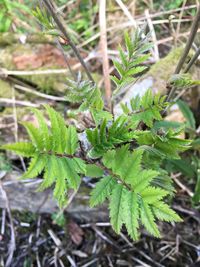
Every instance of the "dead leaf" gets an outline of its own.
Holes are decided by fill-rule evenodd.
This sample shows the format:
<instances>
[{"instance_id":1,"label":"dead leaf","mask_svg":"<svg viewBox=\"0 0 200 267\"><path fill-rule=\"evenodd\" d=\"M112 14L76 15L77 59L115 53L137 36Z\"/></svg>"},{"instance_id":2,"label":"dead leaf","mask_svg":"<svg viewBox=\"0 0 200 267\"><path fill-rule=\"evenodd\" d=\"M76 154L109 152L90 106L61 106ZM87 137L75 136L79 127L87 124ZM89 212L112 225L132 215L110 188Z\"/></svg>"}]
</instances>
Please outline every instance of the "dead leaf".
<instances>
[{"instance_id":1,"label":"dead leaf","mask_svg":"<svg viewBox=\"0 0 200 267\"><path fill-rule=\"evenodd\" d=\"M71 220L68 225L68 231L71 239L76 245L80 245L82 243L84 234L83 230L79 227L77 223Z\"/></svg>"}]
</instances>

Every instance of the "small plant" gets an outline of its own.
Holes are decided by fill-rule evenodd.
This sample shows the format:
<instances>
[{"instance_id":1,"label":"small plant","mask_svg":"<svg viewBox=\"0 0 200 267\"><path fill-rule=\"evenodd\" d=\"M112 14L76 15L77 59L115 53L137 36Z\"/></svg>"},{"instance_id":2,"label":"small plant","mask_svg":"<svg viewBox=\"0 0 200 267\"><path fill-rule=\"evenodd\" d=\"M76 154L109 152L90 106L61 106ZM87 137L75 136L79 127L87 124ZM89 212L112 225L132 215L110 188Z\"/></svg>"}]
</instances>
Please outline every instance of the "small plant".
<instances>
[{"instance_id":1,"label":"small plant","mask_svg":"<svg viewBox=\"0 0 200 267\"><path fill-rule=\"evenodd\" d=\"M191 141L178 138L181 129L156 129L155 123L163 120L161 112L169 106L165 96L153 95L150 89L141 97L134 98L126 105L122 105L123 114L117 118L105 108L103 99L100 91L94 83L87 81L82 81L79 75L77 82L69 81L70 85L68 89L66 99L71 102L81 104L79 110L82 111L89 110L92 122L85 131L89 148L83 145L81 135L74 126L66 125L65 121L61 115L48 105L43 106L52 125L48 128L44 113L37 109L32 109L38 121L39 127L27 122L22 123L26 129L30 138L30 142L21 142L13 144L6 144L1 148L13 151L17 154L31 159L28 169L22 178L33 178L43 174L43 182L38 190L43 190L48 187L54 186L54 196L61 207L67 203L67 193L69 189L78 190L83 176L87 176L99 178L95 188L91 191L90 204L91 208L108 200L111 224L114 230L119 234L124 224L132 240L138 240L140 224L144 226L150 234L156 237L161 237L156 221L180 222L181 218L166 203L167 197L175 192L170 178L162 167L163 160L170 159L179 159L179 153L188 149ZM140 64L147 59L150 46L146 39L143 39L141 32L137 30L131 39L126 33L125 38L126 51L120 48L120 61L115 61L114 64L120 76L113 78L117 86L114 96L120 93L124 86L134 81L136 75L140 74L144 69Z\"/></svg>"},{"instance_id":2,"label":"small plant","mask_svg":"<svg viewBox=\"0 0 200 267\"><path fill-rule=\"evenodd\" d=\"M12 23L16 18L16 16L20 18L18 19L21 19L21 14L17 11L21 10L27 14L31 14L30 8L25 5L16 1L8 0L2 0L0 4L0 32L7 32L10 28Z\"/></svg>"}]
</instances>

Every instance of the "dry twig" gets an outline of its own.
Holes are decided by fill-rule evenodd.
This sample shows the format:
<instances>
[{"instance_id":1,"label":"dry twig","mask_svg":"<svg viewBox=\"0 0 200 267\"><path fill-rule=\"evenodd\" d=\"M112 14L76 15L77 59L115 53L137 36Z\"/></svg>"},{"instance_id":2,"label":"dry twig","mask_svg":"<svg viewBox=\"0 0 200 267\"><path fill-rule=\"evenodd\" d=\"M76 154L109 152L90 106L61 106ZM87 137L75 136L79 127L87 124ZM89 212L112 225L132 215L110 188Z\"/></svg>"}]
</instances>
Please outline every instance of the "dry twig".
<instances>
[{"instance_id":1,"label":"dry twig","mask_svg":"<svg viewBox=\"0 0 200 267\"><path fill-rule=\"evenodd\" d=\"M63 35L63 37L72 49L74 53L77 57L83 67L84 68L87 75L90 81L91 80L94 84L94 81L87 66L84 61L79 52L76 46L72 40L66 29L61 20L58 16L51 3L51 1L47 0L42 0L42 1L45 5L49 13L50 13L54 20L57 26Z\"/></svg>"},{"instance_id":2,"label":"dry twig","mask_svg":"<svg viewBox=\"0 0 200 267\"><path fill-rule=\"evenodd\" d=\"M100 40L102 56L103 71L104 77L105 90L106 100L107 103L109 108L111 108L111 83L109 75L109 64L107 47L106 20L106 0L101 0L99 6L99 15L100 33Z\"/></svg>"}]
</instances>

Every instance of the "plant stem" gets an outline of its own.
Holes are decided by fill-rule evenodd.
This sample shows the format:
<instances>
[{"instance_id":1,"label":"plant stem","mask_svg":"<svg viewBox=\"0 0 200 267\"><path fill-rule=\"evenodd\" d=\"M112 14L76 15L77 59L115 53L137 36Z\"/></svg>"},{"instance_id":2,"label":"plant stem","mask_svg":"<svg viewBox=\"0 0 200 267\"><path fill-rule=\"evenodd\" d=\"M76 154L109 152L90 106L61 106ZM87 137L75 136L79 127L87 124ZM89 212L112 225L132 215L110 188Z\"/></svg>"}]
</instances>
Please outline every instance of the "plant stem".
<instances>
[{"instance_id":1,"label":"plant stem","mask_svg":"<svg viewBox=\"0 0 200 267\"><path fill-rule=\"evenodd\" d=\"M88 68L85 63L76 46L71 39L71 38L67 31L65 27L56 13L50 1L51 0L42 0L46 7L48 11L52 16L57 26L63 35L69 45L72 49L75 54L79 60L81 64L85 70L86 73L89 79L90 80L94 83L95 83L93 78L92 77Z\"/></svg>"},{"instance_id":2,"label":"plant stem","mask_svg":"<svg viewBox=\"0 0 200 267\"><path fill-rule=\"evenodd\" d=\"M181 57L174 73L175 74L181 73L180 72L180 71L190 50L191 47L197 32L200 20L200 5L199 5L194 21L193 21L189 37L188 36L188 40L186 44L185 49Z\"/></svg>"},{"instance_id":3,"label":"plant stem","mask_svg":"<svg viewBox=\"0 0 200 267\"><path fill-rule=\"evenodd\" d=\"M103 165L101 162L94 162L91 160L83 156L77 155L71 155L67 154L57 153L50 151L46 152L48 153L44 153L42 154L54 155L61 158L68 158L72 159L75 158L79 158L83 160L87 163L89 164L93 164L100 168L104 171L106 172L122 184L130 191L132 191L132 190L131 186L130 186L117 175L112 172L112 170Z\"/></svg>"},{"instance_id":4,"label":"plant stem","mask_svg":"<svg viewBox=\"0 0 200 267\"><path fill-rule=\"evenodd\" d=\"M101 0L99 4L99 16L100 34L100 40L102 56L102 60L104 79L105 91L106 101L108 106L110 110L112 109L111 104L111 95L112 93L111 88L111 84L109 74L109 63L107 47L107 41L106 22L106 0Z\"/></svg>"},{"instance_id":5,"label":"plant stem","mask_svg":"<svg viewBox=\"0 0 200 267\"><path fill-rule=\"evenodd\" d=\"M200 48L198 48L196 52L192 58L189 62L185 69L184 68L184 73L187 73L198 58L200 54Z\"/></svg>"},{"instance_id":6,"label":"plant stem","mask_svg":"<svg viewBox=\"0 0 200 267\"><path fill-rule=\"evenodd\" d=\"M198 28L200 20L200 6L199 4L198 8L194 21L193 21L189 37L182 55L175 70L174 74L179 74L189 52L195 37L198 30ZM177 88L175 87L169 87L170 91L168 96L166 100L167 101L169 102L172 99Z\"/></svg>"}]
</instances>

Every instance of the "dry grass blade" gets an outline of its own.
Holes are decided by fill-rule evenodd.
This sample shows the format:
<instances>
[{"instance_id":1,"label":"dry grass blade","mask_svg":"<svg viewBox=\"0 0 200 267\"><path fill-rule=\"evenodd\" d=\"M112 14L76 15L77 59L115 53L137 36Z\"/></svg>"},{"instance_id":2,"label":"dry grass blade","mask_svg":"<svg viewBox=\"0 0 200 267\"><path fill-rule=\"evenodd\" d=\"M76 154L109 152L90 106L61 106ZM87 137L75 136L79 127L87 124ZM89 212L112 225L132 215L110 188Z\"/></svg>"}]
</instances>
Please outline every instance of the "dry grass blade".
<instances>
[{"instance_id":1,"label":"dry grass blade","mask_svg":"<svg viewBox=\"0 0 200 267\"><path fill-rule=\"evenodd\" d=\"M127 8L123 3L121 0L116 0L117 4L120 6L124 13L128 18L132 24L133 27L136 28L137 28L137 24L136 20L134 20L132 15Z\"/></svg>"},{"instance_id":2,"label":"dry grass blade","mask_svg":"<svg viewBox=\"0 0 200 267\"><path fill-rule=\"evenodd\" d=\"M157 39L154 27L152 21L150 17L150 14L148 9L146 9L145 12L146 17L150 32L151 32L153 44L154 44L154 55L155 61L158 61L160 59L159 52L157 44Z\"/></svg>"},{"instance_id":3,"label":"dry grass blade","mask_svg":"<svg viewBox=\"0 0 200 267\"><path fill-rule=\"evenodd\" d=\"M65 101L66 103L66 99L63 97L61 97L49 95L42 93L39 92L33 89L19 85L16 84L14 87L19 90L29 93L36 95L42 98L49 99L55 101Z\"/></svg>"},{"instance_id":4,"label":"dry grass blade","mask_svg":"<svg viewBox=\"0 0 200 267\"><path fill-rule=\"evenodd\" d=\"M15 233L14 226L13 222L12 215L10 207L8 198L7 197L6 191L5 191L1 182L0 180L0 191L6 203L6 209L7 211L10 224L10 230L11 234L10 241L8 245L8 256L5 265L5 267L10 267L12 263L14 251L15 251L16 247Z\"/></svg>"},{"instance_id":5,"label":"dry grass blade","mask_svg":"<svg viewBox=\"0 0 200 267\"><path fill-rule=\"evenodd\" d=\"M25 106L32 107L37 107L41 106L38 104L34 104L30 102L26 101L22 101L16 100L5 98L0 98L0 104L2 104L6 106L9 104L13 104L15 101L15 105Z\"/></svg>"}]
</instances>

